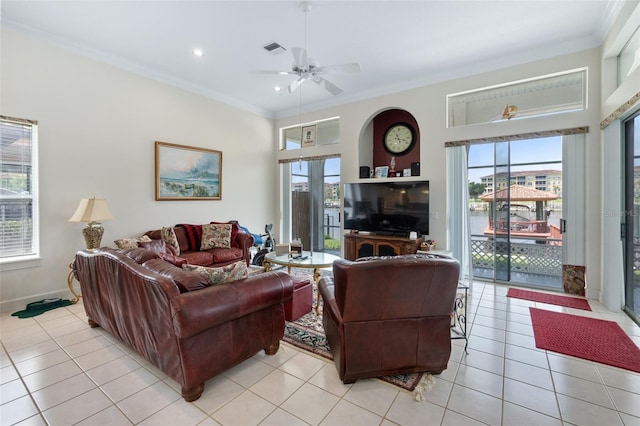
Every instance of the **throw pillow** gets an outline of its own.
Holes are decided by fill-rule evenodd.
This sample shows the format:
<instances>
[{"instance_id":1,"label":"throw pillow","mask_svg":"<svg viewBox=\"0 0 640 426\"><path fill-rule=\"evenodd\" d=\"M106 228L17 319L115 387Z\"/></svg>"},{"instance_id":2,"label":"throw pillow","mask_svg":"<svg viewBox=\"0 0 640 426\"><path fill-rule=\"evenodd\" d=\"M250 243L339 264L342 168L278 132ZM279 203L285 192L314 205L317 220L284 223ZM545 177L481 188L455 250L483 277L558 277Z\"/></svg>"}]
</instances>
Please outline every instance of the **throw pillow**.
<instances>
[{"instance_id":1,"label":"throw pillow","mask_svg":"<svg viewBox=\"0 0 640 426\"><path fill-rule=\"evenodd\" d=\"M150 242L152 240L148 236L144 235L144 236L138 238L120 239L113 241L118 249L136 248L139 246L138 243Z\"/></svg>"},{"instance_id":2,"label":"throw pillow","mask_svg":"<svg viewBox=\"0 0 640 426\"><path fill-rule=\"evenodd\" d=\"M163 227L161 230L161 235L166 244L172 246L175 250L177 257L180 253L180 248L175 231L173 227Z\"/></svg>"},{"instance_id":3,"label":"throw pillow","mask_svg":"<svg viewBox=\"0 0 640 426\"><path fill-rule=\"evenodd\" d=\"M209 224L207 225L202 225L202 233L201 250L206 250L216 248L231 248L231 240L232 224Z\"/></svg>"},{"instance_id":4,"label":"throw pillow","mask_svg":"<svg viewBox=\"0 0 640 426\"><path fill-rule=\"evenodd\" d=\"M231 246L237 246L236 241L236 237L240 229L237 221L221 222L211 221L210 224L229 224L232 226L231 235Z\"/></svg>"},{"instance_id":5,"label":"throw pillow","mask_svg":"<svg viewBox=\"0 0 640 426\"><path fill-rule=\"evenodd\" d=\"M212 284L217 284L230 282L246 278L248 277L248 269L246 263L243 261L237 261L237 262L221 267L205 267L196 265L186 264L182 265L182 269L189 271L196 272L202 277L207 279Z\"/></svg>"},{"instance_id":6,"label":"throw pillow","mask_svg":"<svg viewBox=\"0 0 640 426\"><path fill-rule=\"evenodd\" d=\"M188 248L189 251L196 251L200 249L201 245L202 230L202 226L200 225L182 224L177 225L178 226L184 229L186 235Z\"/></svg>"}]
</instances>

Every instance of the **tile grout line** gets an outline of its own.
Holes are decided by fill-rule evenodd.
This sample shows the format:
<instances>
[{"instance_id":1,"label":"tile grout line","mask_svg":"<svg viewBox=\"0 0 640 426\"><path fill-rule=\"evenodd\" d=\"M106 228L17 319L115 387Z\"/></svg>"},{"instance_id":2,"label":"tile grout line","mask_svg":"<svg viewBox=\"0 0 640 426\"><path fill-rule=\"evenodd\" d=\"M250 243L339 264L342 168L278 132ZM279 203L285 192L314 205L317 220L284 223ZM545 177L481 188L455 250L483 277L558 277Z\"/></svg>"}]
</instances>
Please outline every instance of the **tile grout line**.
<instances>
[{"instance_id":1,"label":"tile grout line","mask_svg":"<svg viewBox=\"0 0 640 426\"><path fill-rule=\"evenodd\" d=\"M75 422L74 424L76 424L86 420L91 417L113 406L115 406L121 414L133 424L133 422L120 408L104 391L102 388L87 372L68 351L55 337L50 334L48 330L44 328L40 322L36 321L40 327L44 330L51 339L70 359L81 371L78 375L82 374L95 385L95 389L99 390L111 403L111 405L101 410ZM77 395L75 396L46 409L48 410L72 400L81 395ZM37 403L36 406L47 424L51 424L46 419L46 418ZM68 312L79 320L84 321L73 312L65 307ZM64 379L60 381L52 384L46 387L52 386L67 379ZM71 333L61 335L63 336L67 336L79 331L75 331ZM87 338L81 342L77 342L76 344L86 342ZM111 346L114 346L113 342L109 341ZM27 388L30 395L31 395L31 390ZM129 356L125 352L124 356Z\"/></svg>"},{"instance_id":2,"label":"tile grout line","mask_svg":"<svg viewBox=\"0 0 640 426\"><path fill-rule=\"evenodd\" d=\"M4 342L0 339L0 344L5 352L10 362L12 367L15 371L19 379L27 392L27 394L37 410L40 417L46 424L50 424L46 420L46 419L40 407L34 399L31 391L24 380L23 376L17 368L15 363L11 355L5 346ZM22 421L29 419L34 416L31 416L21 420Z\"/></svg>"}]
</instances>

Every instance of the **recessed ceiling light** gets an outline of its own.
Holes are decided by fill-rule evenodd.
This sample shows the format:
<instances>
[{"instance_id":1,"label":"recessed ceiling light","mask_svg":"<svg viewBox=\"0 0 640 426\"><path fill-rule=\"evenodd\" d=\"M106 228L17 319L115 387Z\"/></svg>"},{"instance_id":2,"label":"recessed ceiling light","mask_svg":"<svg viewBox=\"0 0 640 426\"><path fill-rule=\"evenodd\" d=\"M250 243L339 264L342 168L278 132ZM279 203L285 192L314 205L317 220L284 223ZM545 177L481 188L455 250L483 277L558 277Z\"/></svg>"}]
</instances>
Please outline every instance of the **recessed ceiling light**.
<instances>
[{"instance_id":1,"label":"recessed ceiling light","mask_svg":"<svg viewBox=\"0 0 640 426\"><path fill-rule=\"evenodd\" d=\"M281 87L279 86L274 86L274 88L273 88L275 92L279 92L281 91Z\"/></svg>"},{"instance_id":2,"label":"recessed ceiling light","mask_svg":"<svg viewBox=\"0 0 640 426\"><path fill-rule=\"evenodd\" d=\"M198 48L194 48L193 50L193 54L198 57L203 57L204 55L204 51L202 49Z\"/></svg>"}]
</instances>

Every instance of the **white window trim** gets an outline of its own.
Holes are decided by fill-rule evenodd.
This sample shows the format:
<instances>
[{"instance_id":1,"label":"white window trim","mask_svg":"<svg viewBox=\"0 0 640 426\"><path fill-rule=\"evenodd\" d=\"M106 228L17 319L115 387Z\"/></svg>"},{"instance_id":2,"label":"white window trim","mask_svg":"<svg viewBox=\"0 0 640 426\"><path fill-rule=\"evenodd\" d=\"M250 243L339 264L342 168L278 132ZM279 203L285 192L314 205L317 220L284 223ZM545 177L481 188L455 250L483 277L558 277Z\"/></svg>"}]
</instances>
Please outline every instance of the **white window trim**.
<instances>
[{"instance_id":1,"label":"white window trim","mask_svg":"<svg viewBox=\"0 0 640 426\"><path fill-rule=\"evenodd\" d=\"M32 195L32 229L34 253L27 255L17 255L4 258L0 258L0 272L37 267L41 265L40 237L39 212L39 186L38 125L37 121L0 115L0 119L23 124L28 124L32 126L32 142L31 165Z\"/></svg>"}]
</instances>

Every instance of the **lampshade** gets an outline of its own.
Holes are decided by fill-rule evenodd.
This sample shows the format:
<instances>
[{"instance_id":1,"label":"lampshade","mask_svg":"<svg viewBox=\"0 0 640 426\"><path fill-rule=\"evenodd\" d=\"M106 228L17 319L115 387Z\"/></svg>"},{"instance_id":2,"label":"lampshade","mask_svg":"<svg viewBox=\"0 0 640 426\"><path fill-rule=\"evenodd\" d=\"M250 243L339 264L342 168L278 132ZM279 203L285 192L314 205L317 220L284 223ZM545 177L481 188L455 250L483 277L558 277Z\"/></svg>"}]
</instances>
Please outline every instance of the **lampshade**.
<instances>
[{"instance_id":1,"label":"lampshade","mask_svg":"<svg viewBox=\"0 0 640 426\"><path fill-rule=\"evenodd\" d=\"M101 240L104 232L104 229L101 224L96 222L101 221L114 219L109 209L105 199L99 199L93 198L87 198L81 199L76 211L68 222L89 222L82 232L85 240L87 250L94 250L100 247Z\"/></svg>"},{"instance_id":2,"label":"lampshade","mask_svg":"<svg viewBox=\"0 0 640 426\"><path fill-rule=\"evenodd\" d=\"M98 199L94 198L85 198L81 199L76 211L69 220L69 222L94 222L114 219L109 209L105 199Z\"/></svg>"}]
</instances>

